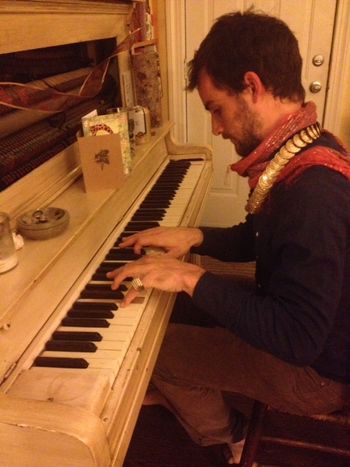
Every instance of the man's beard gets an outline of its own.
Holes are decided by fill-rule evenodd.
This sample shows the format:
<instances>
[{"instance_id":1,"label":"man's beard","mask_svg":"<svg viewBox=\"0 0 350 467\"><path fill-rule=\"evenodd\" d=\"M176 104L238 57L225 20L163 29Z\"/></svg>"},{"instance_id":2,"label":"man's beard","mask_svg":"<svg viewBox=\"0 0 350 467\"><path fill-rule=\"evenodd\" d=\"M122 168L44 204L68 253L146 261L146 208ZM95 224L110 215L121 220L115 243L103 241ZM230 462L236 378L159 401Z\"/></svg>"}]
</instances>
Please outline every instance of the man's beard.
<instances>
[{"instance_id":1,"label":"man's beard","mask_svg":"<svg viewBox=\"0 0 350 467\"><path fill-rule=\"evenodd\" d=\"M249 110L247 104L242 99L241 103L240 110L242 122L242 135L239 141L231 139L231 140L235 147L237 154L241 157L247 157L251 152L255 150L257 146L261 143L262 139L260 135L260 130L262 125L258 116Z\"/></svg>"},{"instance_id":2,"label":"man's beard","mask_svg":"<svg viewBox=\"0 0 350 467\"><path fill-rule=\"evenodd\" d=\"M234 142L234 144L236 151L239 156L243 158L246 157L255 150L257 146L261 143L261 139L252 134L244 140L239 142Z\"/></svg>"}]
</instances>

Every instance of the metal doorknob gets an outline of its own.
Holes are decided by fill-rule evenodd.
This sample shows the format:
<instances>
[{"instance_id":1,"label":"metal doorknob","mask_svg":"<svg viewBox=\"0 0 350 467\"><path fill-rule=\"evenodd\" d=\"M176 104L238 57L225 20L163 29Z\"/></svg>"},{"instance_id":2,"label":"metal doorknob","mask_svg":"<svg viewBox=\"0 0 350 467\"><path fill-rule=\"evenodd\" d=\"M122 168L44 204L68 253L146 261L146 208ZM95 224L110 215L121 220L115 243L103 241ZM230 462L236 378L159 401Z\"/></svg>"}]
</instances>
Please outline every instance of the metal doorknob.
<instances>
[{"instance_id":1,"label":"metal doorknob","mask_svg":"<svg viewBox=\"0 0 350 467\"><path fill-rule=\"evenodd\" d=\"M324 59L323 55L319 54L317 55L316 55L312 58L312 62L314 66L320 66L324 63Z\"/></svg>"},{"instance_id":2,"label":"metal doorknob","mask_svg":"<svg viewBox=\"0 0 350 467\"><path fill-rule=\"evenodd\" d=\"M318 81L314 81L310 84L309 88L312 93L317 93L321 91L322 87L321 83Z\"/></svg>"}]
</instances>

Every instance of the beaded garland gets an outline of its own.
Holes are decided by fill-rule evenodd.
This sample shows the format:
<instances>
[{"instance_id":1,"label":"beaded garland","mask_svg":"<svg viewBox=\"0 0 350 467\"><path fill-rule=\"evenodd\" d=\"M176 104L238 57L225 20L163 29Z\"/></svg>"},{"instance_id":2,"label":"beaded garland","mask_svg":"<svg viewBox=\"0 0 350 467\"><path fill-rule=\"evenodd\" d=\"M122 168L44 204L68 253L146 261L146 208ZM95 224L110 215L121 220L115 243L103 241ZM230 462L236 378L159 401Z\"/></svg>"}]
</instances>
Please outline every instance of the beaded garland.
<instances>
[{"instance_id":1,"label":"beaded garland","mask_svg":"<svg viewBox=\"0 0 350 467\"><path fill-rule=\"evenodd\" d=\"M290 160L306 146L310 144L320 136L321 130L318 121L294 135L280 148L271 161L270 161L261 175L255 188L248 200L246 207L246 211L249 213L255 213L259 211L283 168L288 164Z\"/></svg>"}]
</instances>

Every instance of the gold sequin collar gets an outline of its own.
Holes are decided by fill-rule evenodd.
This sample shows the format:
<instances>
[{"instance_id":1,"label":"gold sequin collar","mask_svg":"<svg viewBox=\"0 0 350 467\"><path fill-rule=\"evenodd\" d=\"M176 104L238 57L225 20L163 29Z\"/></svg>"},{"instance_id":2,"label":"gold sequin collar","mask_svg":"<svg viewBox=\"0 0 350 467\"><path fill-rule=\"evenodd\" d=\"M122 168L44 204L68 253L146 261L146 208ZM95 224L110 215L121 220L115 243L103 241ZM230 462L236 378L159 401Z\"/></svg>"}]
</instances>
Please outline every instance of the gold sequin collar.
<instances>
[{"instance_id":1,"label":"gold sequin collar","mask_svg":"<svg viewBox=\"0 0 350 467\"><path fill-rule=\"evenodd\" d=\"M269 162L264 171L259 178L256 186L248 200L246 207L247 213L255 213L259 211L283 168L289 163L291 159L305 147L317 139L321 133L320 126L316 121L316 123L307 127L291 137L278 151L270 162Z\"/></svg>"}]
</instances>

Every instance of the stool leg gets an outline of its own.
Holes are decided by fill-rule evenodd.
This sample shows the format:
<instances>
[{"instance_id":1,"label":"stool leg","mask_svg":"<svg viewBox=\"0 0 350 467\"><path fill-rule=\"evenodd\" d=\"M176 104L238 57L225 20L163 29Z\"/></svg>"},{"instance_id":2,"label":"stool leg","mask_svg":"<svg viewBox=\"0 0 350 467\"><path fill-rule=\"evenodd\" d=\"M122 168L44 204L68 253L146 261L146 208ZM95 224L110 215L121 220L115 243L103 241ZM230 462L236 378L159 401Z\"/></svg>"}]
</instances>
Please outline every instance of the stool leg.
<instances>
[{"instance_id":1,"label":"stool leg","mask_svg":"<svg viewBox=\"0 0 350 467\"><path fill-rule=\"evenodd\" d=\"M252 467L254 462L260 439L262 432L263 422L265 414L267 407L267 405L259 401L255 401L253 407L251 417L249 424L246 438L243 449L240 463L238 467Z\"/></svg>"}]
</instances>

